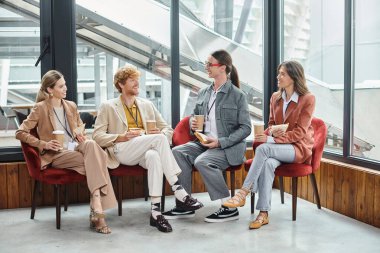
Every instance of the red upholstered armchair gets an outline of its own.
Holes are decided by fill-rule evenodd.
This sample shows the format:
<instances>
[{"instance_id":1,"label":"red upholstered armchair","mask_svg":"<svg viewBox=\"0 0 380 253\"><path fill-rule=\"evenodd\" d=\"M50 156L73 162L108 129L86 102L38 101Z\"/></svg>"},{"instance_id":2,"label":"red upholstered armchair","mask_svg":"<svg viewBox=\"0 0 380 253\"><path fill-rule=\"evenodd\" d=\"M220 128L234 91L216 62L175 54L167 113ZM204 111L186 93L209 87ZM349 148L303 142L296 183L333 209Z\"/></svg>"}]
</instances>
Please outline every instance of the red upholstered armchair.
<instances>
[{"instance_id":1,"label":"red upholstered armchair","mask_svg":"<svg viewBox=\"0 0 380 253\"><path fill-rule=\"evenodd\" d=\"M190 141L191 141L195 140L195 136L190 135L190 130L189 121L190 117L185 117L178 123L174 130L173 139L173 146L176 146L184 144ZM235 171L241 169L241 165L236 165L238 166L231 166L225 170L230 172L230 177L231 191L232 197L235 193ZM226 172L223 173L225 179L226 181ZM193 167L195 171L196 169L197 168Z\"/></svg>"},{"instance_id":2,"label":"red upholstered armchair","mask_svg":"<svg viewBox=\"0 0 380 253\"><path fill-rule=\"evenodd\" d=\"M118 215L122 217L122 210L123 188L123 177L126 176L143 176L143 181L144 193L145 201L147 201L149 195L148 191L147 170L142 167L138 165L129 166L127 165L120 164L117 168L113 169L109 169L109 173L113 183L114 189L116 193L118 204Z\"/></svg>"},{"instance_id":3,"label":"red upholstered armchair","mask_svg":"<svg viewBox=\"0 0 380 253\"><path fill-rule=\"evenodd\" d=\"M292 219L296 221L297 201L297 178L310 175L310 178L318 208L321 209L320 200L315 176L314 172L315 173L319 167L323 152L324 144L326 139L327 133L327 128L325 124L322 120L317 118L313 118L311 123L313 127L314 131L314 144L312 150L312 158L311 165L291 163L289 164L284 163L277 168L274 174L279 177L280 188L281 198L281 203L284 204L284 196L283 177L292 177ZM251 202L251 213L255 212L254 211L254 205L255 195L256 194L252 193ZM253 159L245 161L245 169L248 171L250 168ZM254 149L262 143L252 145Z\"/></svg>"},{"instance_id":4,"label":"red upholstered armchair","mask_svg":"<svg viewBox=\"0 0 380 253\"><path fill-rule=\"evenodd\" d=\"M39 153L37 149L25 143L21 142L21 146L30 176L34 179L34 187L32 199L31 215L31 219L35 219L34 218L36 207L36 197L40 183L50 184L54 185L55 191L56 215L56 228L60 230L61 216L61 202L60 197L61 185L65 185L65 206L64 210L67 211L68 197L67 184L81 182L86 181L86 177L72 170L66 169L60 169L51 167L41 170L41 163ZM34 136L38 137L37 133L34 128L31 132Z\"/></svg>"}]
</instances>

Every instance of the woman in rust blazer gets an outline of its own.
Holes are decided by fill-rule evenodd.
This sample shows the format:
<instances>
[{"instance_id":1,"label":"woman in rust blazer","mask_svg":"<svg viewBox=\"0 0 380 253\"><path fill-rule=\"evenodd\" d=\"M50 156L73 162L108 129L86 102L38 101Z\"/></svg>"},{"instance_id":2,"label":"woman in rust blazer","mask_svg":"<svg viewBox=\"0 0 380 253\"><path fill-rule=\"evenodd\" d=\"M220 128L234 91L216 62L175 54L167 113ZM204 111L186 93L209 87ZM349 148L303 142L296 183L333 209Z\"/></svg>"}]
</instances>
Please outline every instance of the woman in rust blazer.
<instances>
[{"instance_id":1,"label":"woman in rust blazer","mask_svg":"<svg viewBox=\"0 0 380 253\"><path fill-rule=\"evenodd\" d=\"M282 163L305 163L310 164L313 144L313 136L314 132L311 123L315 106L315 97L309 91L307 87L303 68L297 61L287 61L280 64L278 68L278 84L279 90L272 95L270 102L270 115L267 129L261 134L256 134L254 141L264 143L257 147L251 167L241 190L233 197L223 204L228 207L242 207L245 203L245 199L250 191L259 192L259 197L256 208L261 211L253 222L251 222L249 228L253 230L269 223L268 213L271 207L271 193L275 169ZM282 124L289 124L286 130L273 126Z\"/></svg>"},{"instance_id":2,"label":"woman in rust blazer","mask_svg":"<svg viewBox=\"0 0 380 253\"><path fill-rule=\"evenodd\" d=\"M73 102L65 100L67 88L63 75L59 72L55 70L50 70L42 77L41 86L37 97L35 106L16 132L16 138L38 149L40 153L42 170L50 165L57 168L72 169L81 174L86 175L88 185L91 195L91 202L90 225L99 233L107 234L111 232L105 221L104 209L115 207L117 203L106 165L107 154L92 140L86 139L83 124L79 116L76 104ZM53 131L59 130L64 137L63 148L58 140L54 140ZM38 138L29 132L36 127Z\"/></svg>"}]
</instances>

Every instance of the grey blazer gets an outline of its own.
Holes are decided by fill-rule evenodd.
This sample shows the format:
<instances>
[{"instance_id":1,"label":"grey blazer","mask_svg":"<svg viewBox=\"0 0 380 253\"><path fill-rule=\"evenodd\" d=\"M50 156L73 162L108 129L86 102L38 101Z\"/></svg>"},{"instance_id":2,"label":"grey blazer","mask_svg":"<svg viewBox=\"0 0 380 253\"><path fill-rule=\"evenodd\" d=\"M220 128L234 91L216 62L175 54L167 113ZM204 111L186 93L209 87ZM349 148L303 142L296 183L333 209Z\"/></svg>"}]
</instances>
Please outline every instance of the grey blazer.
<instances>
[{"instance_id":1,"label":"grey blazer","mask_svg":"<svg viewBox=\"0 0 380 253\"><path fill-rule=\"evenodd\" d=\"M244 162L246 146L245 139L251 132L251 124L246 96L241 90L232 84L229 79L227 82L220 90L217 94L215 104L215 109L216 125L218 133L218 139L222 149L225 151L228 162L231 165L238 165ZM199 92L195 107L192 115L205 115L207 110L208 102L210 98L213 87L211 84L210 86L202 89Z\"/></svg>"}]
</instances>

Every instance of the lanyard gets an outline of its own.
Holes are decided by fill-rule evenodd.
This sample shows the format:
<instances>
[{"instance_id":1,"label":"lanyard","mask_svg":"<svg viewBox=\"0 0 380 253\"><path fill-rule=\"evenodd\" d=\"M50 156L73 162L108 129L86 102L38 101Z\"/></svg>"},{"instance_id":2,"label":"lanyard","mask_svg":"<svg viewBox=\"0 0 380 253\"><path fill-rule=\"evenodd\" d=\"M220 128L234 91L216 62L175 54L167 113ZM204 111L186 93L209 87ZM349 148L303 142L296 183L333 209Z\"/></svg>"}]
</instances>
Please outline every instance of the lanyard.
<instances>
[{"instance_id":1,"label":"lanyard","mask_svg":"<svg viewBox=\"0 0 380 253\"><path fill-rule=\"evenodd\" d=\"M73 136L71 134L68 130L67 126L67 122L65 109L63 106L64 116L65 125L63 125L63 124L59 118L54 108L53 107L54 114L55 112L56 117L61 125L64 129L70 138L73 140Z\"/></svg>"},{"instance_id":2,"label":"lanyard","mask_svg":"<svg viewBox=\"0 0 380 253\"><path fill-rule=\"evenodd\" d=\"M208 107L208 105L210 101L210 99L207 105L207 119L208 119L210 112L214 105L215 105L216 97L217 94L215 94L215 98L210 107ZM211 95L210 98L211 100Z\"/></svg>"},{"instance_id":3,"label":"lanyard","mask_svg":"<svg viewBox=\"0 0 380 253\"><path fill-rule=\"evenodd\" d=\"M138 122L138 109L136 104L134 102L134 104L136 107L136 112L135 110L136 114L136 118L133 114L133 111L131 110L123 103L123 104L129 113L136 124L137 127L139 127ZM133 107L132 108L133 110Z\"/></svg>"}]
</instances>

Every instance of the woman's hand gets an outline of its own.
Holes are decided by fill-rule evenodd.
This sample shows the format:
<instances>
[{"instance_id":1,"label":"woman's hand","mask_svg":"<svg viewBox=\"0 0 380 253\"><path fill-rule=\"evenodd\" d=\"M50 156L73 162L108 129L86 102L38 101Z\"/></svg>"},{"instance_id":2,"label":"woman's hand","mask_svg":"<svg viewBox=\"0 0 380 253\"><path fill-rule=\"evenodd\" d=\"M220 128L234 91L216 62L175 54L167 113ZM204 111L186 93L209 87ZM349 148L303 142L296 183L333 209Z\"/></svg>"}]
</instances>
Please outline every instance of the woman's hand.
<instances>
[{"instance_id":1,"label":"woman's hand","mask_svg":"<svg viewBox=\"0 0 380 253\"><path fill-rule=\"evenodd\" d=\"M77 134L76 137L75 137L78 142L78 143L82 143L83 142L87 139L86 136L85 136L82 134Z\"/></svg>"},{"instance_id":2,"label":"woman's hand","mask_svg":"<svg viewBox=\"0 0 380 253\"><path fill-rule=\"evenodd\" d=\"M271 129L271 133L273 137L279 137L285 134L285 131L282 129L279 128L274 130Z\"/></svg>"},{"instance_id":3,"label":"woman's hand","mask_svg":"<svg viewBox=\"0 0 380 253\"><path fill-rule=\"evenodd\" d=\"M154 129L147 131L147 134L159 134L162 132L158 129L160 128L155 128L157 129Z\"/></svg>"},{"instance_id":4,"label":"woman's hand","mask_svg":"<svg viewBox=\"0 0 380 253\"><path fill-rule=\"evenodd\" d=\"M254 140L254 142L257 142L266 143L267 141L268 136L264 134L256 134Z\"/></svg>"},{"instance_id":5,"label":"woman's hand","mask_svg":"<svg viewBox=\"0 0 380 253\"><path fill-rule=\"evenodd\" d=\"M44 148L44 150L49 150L58 151L62 149L63 147L61 146L59 141L55 140L49 140L51 141L47 142Z\"/></svg>"},{"instance_id":6,"label":"woman's hand","mask_svg":"<svg viewBox=\"0 0 380 253\"><path fill-rule=\"evenodd\" d=\"M200 143L204 146L211 149L213 148L217 148L220 147L220 143L219 143L218 139L211 137L207 137L207 139L208 143L202 144L204 143Z\"/></svg>"}]
</instances>

